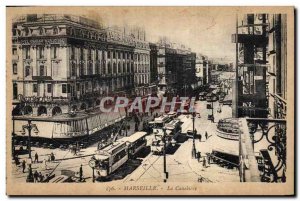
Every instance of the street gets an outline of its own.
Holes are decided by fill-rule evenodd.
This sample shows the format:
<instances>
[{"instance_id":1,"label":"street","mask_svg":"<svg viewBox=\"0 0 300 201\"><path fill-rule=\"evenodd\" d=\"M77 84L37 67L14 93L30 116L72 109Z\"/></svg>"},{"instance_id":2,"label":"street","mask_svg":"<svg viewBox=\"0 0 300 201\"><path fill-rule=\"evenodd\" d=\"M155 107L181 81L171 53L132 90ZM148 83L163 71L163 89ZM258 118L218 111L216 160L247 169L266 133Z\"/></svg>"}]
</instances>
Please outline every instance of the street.
<instances>
[{"instance_id":1,"label":"street","mask_svg":"<svg viewBox=\"0 0 300 201\"><path fill-rule=\"evenodd\" d=\"M198 161L192 157L192 149L193 139L185 139L178 141L176 145L167 151L166 162L167 160L167 171L169 174L168 182L187 182L191 181L200 182L239 181L238 170L234 169L226 169L215 164L207 164L207 167L203 167L202 160ZM97 148L97 142L95 144L87 148L81 150L75 155L68 150L36 148L32 148L32 153L39 152L39 163L32 163L32 170L40 172L44 175L54 174L58 177L63 170L69 170L74 172L75 176L79 177L79 169L82 164L84 181L87 182L92 182L92 169L88 164L92 156L95 152ZM214 149L237 153L238 149L238 142L234 141L225 140L216 136L216 122L221 118L231 117L231 108L228 106L222 106L222 112L218 113L216 109L214 109L215 122L213 123L207 119L208 114L211 114L211 110L206 109L207 101L197 101L195 107L196 112L200 113L201 117L195 117L195 128L198 134L202 135L201 143L198 138L195 141L196 152L201 152L203 158L206 153L210 153ZM117 170L105 180L97 180L96 182L110 181L115 180L122 180L123 182L140 181L163 181L163 156L154 155L147 149L144 154L136 159L130 159L121 167ZM182 127L182 139L188 130L192 130L193 124L191 115L180 115L178 118L183 122ZM26 180L28 172L22 173L21 167L15 167L13 172L15 180L22 181ZM55 155L56 160L52 162L47 162L47 169L42 162L45 158L47 160L51 152ZM149 146L153 138L153 135L147 136ZM134 131L134 126L131 125L131 129L128 133L130 136ZM214 108L219 108L219 102L214 102ZM205 132L208 132L208 139L205 139ZM144 117L145 122L152 117Z\"/></svg>"}]
</instances>

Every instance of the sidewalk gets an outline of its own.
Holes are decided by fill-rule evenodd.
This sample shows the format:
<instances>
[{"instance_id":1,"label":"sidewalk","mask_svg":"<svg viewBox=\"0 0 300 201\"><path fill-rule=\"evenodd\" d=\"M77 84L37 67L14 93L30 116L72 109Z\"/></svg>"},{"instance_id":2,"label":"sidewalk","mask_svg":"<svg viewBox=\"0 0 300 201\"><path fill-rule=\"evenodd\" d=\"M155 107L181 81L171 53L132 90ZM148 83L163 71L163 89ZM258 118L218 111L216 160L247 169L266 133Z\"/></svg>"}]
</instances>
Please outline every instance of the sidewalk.
<instances>
[{"instance_id":1,"label":"sidewalk","mask_svg":"<svg viewBox=\"0 0 300 201\"><path fill-rule=\"evenodd\" d=\"M203 167L203 157L206 157L206 153L210 153L211 151L211 143L214 141L210 139L206 140L208 141L201 142L197 142L195 143L196 147L196 150L201 152L201 158L199 163L197 159L193 158L191 154L189 154L189 158L188 163L191 169L198 174L203 178L202 182L239 182L239 171L236 169L228 169L221 167L217 164L208 164L207 157L206 160L206 167ZM190 146L192 146L192 141L190 141Z\"/></svg>"}]
</instances>

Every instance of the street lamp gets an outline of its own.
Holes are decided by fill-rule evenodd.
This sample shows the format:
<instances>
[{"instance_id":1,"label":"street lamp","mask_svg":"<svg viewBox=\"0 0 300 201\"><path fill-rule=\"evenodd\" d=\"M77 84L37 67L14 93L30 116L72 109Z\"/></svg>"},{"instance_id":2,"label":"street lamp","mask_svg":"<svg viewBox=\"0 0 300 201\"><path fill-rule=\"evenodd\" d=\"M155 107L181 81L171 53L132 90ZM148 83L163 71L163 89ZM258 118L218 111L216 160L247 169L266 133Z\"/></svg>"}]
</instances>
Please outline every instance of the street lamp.
<instances>
[{"instance_id":1,"label":"street lamp","mask_svg":"<svg viewBox=\"0 0 300 201\"><path fill-rule=\"evenodd\" d=\"M32 164L31 158L29 158L29 160L27 162L29 170L29 172L27 177L26 182L32 182L30 183L34 182L34 177L33 176L31 164Z\"/></svg>"},{"instance_id":2,"label":"street lamp","mask_svg":"<svg viewBox=\"0 0 300 201\"><path fill-rule=\"evenodd\" d=\"M166 182L168 178L168 173L166 169L166 128L163 128L163 147L164 145L163 154L163 160L164 176L164 182Z\"/></svg>"},{"instance_id":3,"label":"street lamp","mask_svg":"<svg viewBox=\"0 0 300 201\"><path fill-rule=\"evenodd\" d=\"M37 124L32 124L30 119L29 121L28 119L28 123L27 125L23 125L22 128L22 135L25 135L25 129L29 130L28 131L28 141L27 145L28 147L29 157L31 160L31 130L33 130L33 131L36 135L40 132L39 131L36 125Z\"/></svg>"},{"instance_id":4,"label":"street lamp","mask_svg":"<svg viewBox=\"0 0 300 201\"><path fill-rule=\"evenodd\" d=\"M16 145L15 138L16 137L15 130L15 122L14 115L12 116L13 124L12 139L12 156L14 159L15 155L15 143Z\"/></svg>"},{"instance_id":5,"label":"street lamp","mask_svg":"<svg viewBox=\"0 0 300 201\"><path fill-rule=\"evenodd\" d=\"M192 114L193 128L193 140L192 153L192 157L195 158L196 158L196 154L195 139L195 118L196 114L194 111Z\"/></svg>"},{"instance_id":6,"label":"street lamp","mask_svg":"<svg viewBox=\"0 0 300 201\"><path fill-rule=\"evenodd\" d=\"M163 160L164 176L164 182L166 182L168 178L168 173L166 169L166 136L167 138L166 133L166 129L164 126L163 131L163 139L162 137L164 149L163 150ZM175 146L176 142L173 138L171 141L171 145L174 146Z\"/></svg>"},{"instance_id":7,"label":"street lamp","mask_svg":"<svg viewBox=\"0 0 300 201\"><path fill-rule=\"evenodd\" d=\"M94 169L95 171L96 161L92 159L92 160L89 161L89 165L92 169L92 177L93 179L92 180L94 184L95 181L95 173Z\"/></svg>"}]
</instances>

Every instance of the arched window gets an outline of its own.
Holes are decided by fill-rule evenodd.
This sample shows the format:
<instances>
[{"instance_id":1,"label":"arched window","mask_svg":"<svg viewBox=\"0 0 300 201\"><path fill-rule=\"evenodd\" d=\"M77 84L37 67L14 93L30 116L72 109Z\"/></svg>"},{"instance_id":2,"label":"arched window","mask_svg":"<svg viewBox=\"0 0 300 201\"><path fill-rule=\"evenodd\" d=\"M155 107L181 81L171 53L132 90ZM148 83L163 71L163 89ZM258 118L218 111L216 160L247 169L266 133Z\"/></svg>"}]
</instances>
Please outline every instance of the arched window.
<instances>
[{"instance_id":1,"label":"arched window","mask_svg":"<svg viewBox=\"0 0 300 201\"><path fill-rule=\"evenodd\" d=\"M86 103L82 103L80 107L81 110L85 110L87 108L87 104Z\"/></svg>"},{"instance_id":2,"label":"arched window","mask_svg":"<svg viewBox=\"0 0 300 201\"><path fill-rule=\"evenodd\" d=\"M27 107L26 105L23 109L23 113L24 115L31 114L32 114L33 110L32 107L27 105Z\"/></svg>"},{"instance_id":3,"label":"arched window","mask_svg":"<svg viewBox=\"0 0 300 201\"><path fill-rule=\"evenodd\" d=\"M56 106L52 109L52 116L56 116L57 115L62 114L62 111L60 107Z\"/></svg>"},{"instance_id":4,"label":"arched window","mask_svg":"<svg viewBox=\"0 0 300 201\"><path fill-rule=\"evenodd\" d=\"M39 106L38 109L38 116L45 115L47 115L47 108L44 106Z\"/></svg>"}]
</instances>

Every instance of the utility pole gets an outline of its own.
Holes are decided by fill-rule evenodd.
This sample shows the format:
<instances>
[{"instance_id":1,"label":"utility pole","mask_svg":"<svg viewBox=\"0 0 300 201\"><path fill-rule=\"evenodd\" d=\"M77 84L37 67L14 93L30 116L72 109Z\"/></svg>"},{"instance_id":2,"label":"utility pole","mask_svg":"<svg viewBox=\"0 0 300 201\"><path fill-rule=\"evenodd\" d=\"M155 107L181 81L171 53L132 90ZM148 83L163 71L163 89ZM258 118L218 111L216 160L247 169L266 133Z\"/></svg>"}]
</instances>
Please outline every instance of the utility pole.
<instances>
[{"instance_id":1,"label":"utility pole","mask_svg":"<svg viewBox=\"0 0 300 201\"><path fill-rule=\"evenodd\" d=\"M196 154L195 139L195 112L192 113L193 128L193 141L192 154L192 158L196 158Z\"/></svg>"},{"instance_id":2,"label":"utility pole","mask_svg":"<svg viewBox=\"0 0 300 201\"><path fill-rule=\"evenodd\" d=\"M163 128L163 147L164 145L163 154L163 159L165 160L163 160L164 176L164 182L166 182L168 178L168 173L166 169L166 130L167 129Z\"/></svg>"}]
</instances>

